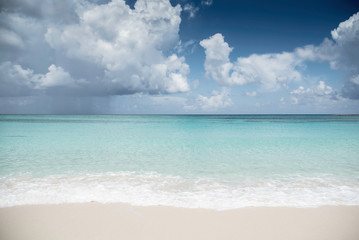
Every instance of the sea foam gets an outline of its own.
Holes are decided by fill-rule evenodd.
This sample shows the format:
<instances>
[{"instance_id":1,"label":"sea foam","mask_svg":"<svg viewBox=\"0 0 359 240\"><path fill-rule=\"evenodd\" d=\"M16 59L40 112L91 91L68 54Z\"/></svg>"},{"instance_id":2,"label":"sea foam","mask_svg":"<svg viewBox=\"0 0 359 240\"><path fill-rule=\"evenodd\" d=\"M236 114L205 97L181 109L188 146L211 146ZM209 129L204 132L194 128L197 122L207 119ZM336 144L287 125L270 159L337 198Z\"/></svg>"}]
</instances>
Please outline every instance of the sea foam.
<instances>
[{"instance_id":1,"label":"sea foam","mask_svg":"<svg viewBox=\"0 0 359 240\"><path fill-rule=\"evenodd\" d=\"M270 179L253 179L245 178L232 181L223 181L203 178L189 179L177 176L168 176L152 173L117 172L119 173L89 174L68 176L62 175L39 178L27 177L1 177L0 182L0 207L7 207L19 205L42 204L78 203L94 201L104 203L122 202L140 206L149 206L160 205L191 208L203 208L221 210L253 206L315 207L323 205L359 205L359 186L358 181L340 180L329 176L313 177L294 176L288 177L283 176Z\"/></svg>"}]
</instances>

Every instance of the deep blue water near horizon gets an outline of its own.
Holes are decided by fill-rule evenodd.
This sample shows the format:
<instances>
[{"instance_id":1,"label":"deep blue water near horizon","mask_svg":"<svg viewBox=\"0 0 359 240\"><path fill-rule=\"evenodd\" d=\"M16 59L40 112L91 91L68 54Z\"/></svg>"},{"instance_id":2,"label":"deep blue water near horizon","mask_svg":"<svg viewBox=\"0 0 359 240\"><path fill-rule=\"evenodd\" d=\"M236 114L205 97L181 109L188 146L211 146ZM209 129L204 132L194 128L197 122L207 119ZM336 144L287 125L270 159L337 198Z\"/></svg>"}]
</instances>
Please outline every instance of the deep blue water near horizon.
<instances>
[{"instance_id":1,"label":"deep blue water near horizon","mask_svg":"<svg viewBox=\"0 0 359 240\"><path fill-rule=\"evenodd\" d=\"M167 205L185 207L201 207L219 209L227 209L248 206L293 206L300 207L326 205L359 205L359 115L353 115L0 115L0 206L31 204L98 201L103 202L127 202L137 205Z\"/></svg>"}]
</instances>

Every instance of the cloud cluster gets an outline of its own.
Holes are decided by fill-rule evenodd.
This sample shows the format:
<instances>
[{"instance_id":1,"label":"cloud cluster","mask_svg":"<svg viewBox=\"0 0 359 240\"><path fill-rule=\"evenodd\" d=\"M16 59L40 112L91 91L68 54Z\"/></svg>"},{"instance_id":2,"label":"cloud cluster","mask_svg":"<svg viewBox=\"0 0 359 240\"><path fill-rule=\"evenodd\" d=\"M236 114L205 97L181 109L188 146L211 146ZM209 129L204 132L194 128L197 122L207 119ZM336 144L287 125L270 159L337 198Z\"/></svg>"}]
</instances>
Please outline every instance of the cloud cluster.
<instances>
[{"instance_id":1,"label":"cloud cluster","mask_svg":"<svg viewBox=\"0 0 359 240\"><path fill-rule=\"evenodd\" d=\"M336 53L335 55L336 57L331 61L331 65L335 68L339 69L343 69L347 71L348 75L342 91L343 96L348 98L355 99L359 99L359 84L357 80L359 75L359 13L357 13L345 21L339 24L338 28L337 28L331 32L334 42L332 45L331 50Z\"/></svg>"},{"instance_id":2,"label":"cloud cluster","mask_svg":"<svg viewBox=\"0 0 359 240\"><path fill-rule=\"evenodd\" d=\"M267 91L277 90L282 87L287 87L289 82L297 82L303 80L302 71L304 64L308 61L329 62L332 69L347 71L347 76L342 89L342 95L347 98L359 99L359 86L358 82L359 70L359 13L356 13L347 20L339 24L339 26L331 32L332 39L326 39L318 46L310 45L297 48L292 52L288 52L269 54L253 54L247 57L240 57L234 62L230 62L229 55L233 49L224 40L222 34L218 33L207 39L202 40L200 44L205 50L206 57L204 66L206 71L206 75L214 80L221 86L242 85L253 83L260 85L262 90Z\"/></svg>"},{"instance_id":3,"label":"cloud cluster","mask_svg":"<svg viewBox=\"0 0 359 240\"><path fill-rule=\"evenodd\" d=\"M301 62L293 53L267 54L257 55L259 54L254 54L247 57L239 57L236 62L232 63L229 58L229 55L233 49L225 42L222 34L217 33L211 37L200 42L200 45L205 49L206 57L204 66L206 71L207 76L215 80L220 86L243 85L251 83L255 83L260 84L265 90L276 90L282 86L286 86L289 81L298 81L302 79L300 72L296 69L300 66Z\"/></svg>"},{"instance_id":4,"label":"cloud cluster","mask_svg":"<svg viewBox=\"0 0 359 240\"><path fill-rule=\"evenodd\" d=\"M326 85L324 81L319 81L319 83L316 87L312 88L305 88L301 86L294 90L290 92L291 96L291 102L294 104L306 104L319 103L325 101L338 101L339 96L337 92L331 87Z\"/></svg>"},{"instance_id":5,"label":"cloud cluster","mask_svg":"<svg viewBox=\"0 0 359 240\"><path fill-rule=\"evenodd\" d=\"M190 18L194 18L195 17L197 12L199 11L199 7L197 7L192 3L186 3L183 7L183 11L188 13L188 17Z\"/></svg>"},{"instance_id":6,"label":"cloud cluster","mask_svg":"<svg viewBox=\"0 0 359 240\"><path fill-rule=\"evenodd\" d=\"M347 20L339 24L339 26L331 32L332 39L334 40L333 46L330 46L335 49L333 50L336 54L336 57L332 61L333 67L341 69L346 69L350 71L358 72L359 68L358 64L359 60L359 12L352 16Z\"/></svg>"},{"instance_id":7,"label":"cloud cluster","mask_svg":"<svg viewBox=\"0 0 359 240\"><path fill-rule=\"evenodd\" d=\"M52 94L61 94L58 88L68 88L72 91L86 95L119 95L139 92L152 93L167 93L184 92L190 89L187 79L189 68L184 58L170 53L179 41L179 30L181 6L172 6L169 0L138 0L132 9L122 0L113 0L109 3L98 5L85 0L47 1L39 1L17 0L4 2L0 15L0 44L1 84L5 90L1 90L1 94L17 96L41 93Z\"/></svg>"},{"instance_id":8,"label":"cloud cluster","mask_svg":"<svg viewBox=\"0 0 359 240\"><path fill-rule=\"evenodd\" d=\"M343 97L354 99L359 99L359 84L356 80L357 76L359 76L359 13L356 13L347 20L343 22L341 22L337 28L331 31L331 39L326 39L318 46L309 45L302 48L296 48L295 53L302 59L312 61L327 61L333 70L343 70L347 73L341 93Z\"/></svg>"},{"instance_id":9,"label":"cloud cluster","mask_svg":"<svg viewBox=\"0 0 359 240\"><path fill-rule=\"evenodd\" d=\"M199 95L197 99L197 104L200 106L202 110L207 111L217 111L218 109L225 108L232 105L233 103L230 97L230 93L228 89L227 88L223 88L221 92L215 91L213 91L211 96L210 97L202 96L204 95Z\"/></svg>"},{"instance_id":10,"label":"cloud cluster","mask_svg":"<svg viewBox=\"0 0 359 240\"><path fill-rule=\"evenodd\" d=\"M48 72L45 74L36 74L30 69L24 69L19 65L8 62L3 62L0 66L0 75L1 83L0 96L24 96L33 94L36 91L44 90L50 88L57 88L66 87L75 88L80 86L81 80L77 82L72 78L68 72L64 71L64 69L53 64L48 68ZM70 91L67 88L66 91Z\"/></svg>"},{"instance_id":11,"label":"cloud cluster","mask_svg":"<svg viewBox=\"0 0 359 240\"><path fill-rule=\"evenodd\" d=\"M230 72L234 65L230 62L229 55L233 49L229 47L228 43L225 42L222 34L218 33L209 38L201 41L200 44L205 50L206 57L204 66L206 71L206 75L211 78L215 80L218 84L223 85L231 85L232 81L230 76Z\"/></svg>"}]
</instances>

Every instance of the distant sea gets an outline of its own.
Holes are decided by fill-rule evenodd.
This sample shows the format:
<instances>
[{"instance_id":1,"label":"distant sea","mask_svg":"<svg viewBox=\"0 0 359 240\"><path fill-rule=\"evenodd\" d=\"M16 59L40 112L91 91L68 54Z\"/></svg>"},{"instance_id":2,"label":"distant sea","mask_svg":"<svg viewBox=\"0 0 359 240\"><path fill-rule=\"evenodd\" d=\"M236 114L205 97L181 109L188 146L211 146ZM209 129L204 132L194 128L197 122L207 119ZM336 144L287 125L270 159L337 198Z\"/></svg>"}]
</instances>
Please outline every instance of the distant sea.
<instances>
[{"instance_id":1,"label":"distant sea","mask_svg":"<svg viewBox=\"0 0 359 240\"><path fill-rule=\"evenodd\" d=\"M273 206L314 207L324 205L359 205L359 116L353 115L344 116L338 115L62 115L0 115L0 207L33 204L51 204L94 201L103 203L122 202L143 206L160 205L194 208L229 209L251 206Z\"/></svg>"}]
</instances>

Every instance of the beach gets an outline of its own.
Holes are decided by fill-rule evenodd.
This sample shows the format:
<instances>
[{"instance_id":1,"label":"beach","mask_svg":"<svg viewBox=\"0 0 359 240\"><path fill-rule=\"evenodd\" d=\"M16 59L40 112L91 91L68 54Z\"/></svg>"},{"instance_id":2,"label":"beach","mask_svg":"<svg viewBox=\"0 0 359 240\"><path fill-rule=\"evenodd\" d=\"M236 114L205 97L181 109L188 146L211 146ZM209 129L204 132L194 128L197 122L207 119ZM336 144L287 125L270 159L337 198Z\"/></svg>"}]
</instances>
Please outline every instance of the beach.
<instances>
[{"instance_id":1,"label":"beach","mask_svg":"<svg viewBox=\"0 0 359 240\"><path fill-rule=\"evenodd\" d=\"M20 206L0 209L0 231L2 240L50 240L54 239L81 240L104 239L108 240L115 239L151 239L155 240L182 239L240 239L253 240L257 239L278 240L282 239L301 240L357 240L359 236L359 206L324 206L316 208L257 207L251 207L221 211L202 209L179 208L162 206L140 207L118 203L111 204L89 203L82 203L78 204L42 205Z\"/></svg>"},{"instance_id":2,"label":"beach","mask_svg":"<svg viewBox=\"0 0 359 240\"><path fill-rule=\"evenodd\" d=\"M5 0L0 5L0 240L359 240L359 1L347 0L340 1L148 0L69 0L63 1Z\"/></svg>"},{"instance_id":3,"label":"beach","mask_svg":"<svg viewBox=\"0 0 359 240\"><path fill-rule=\"evenodd\" d=\"M359 116L309 115L250 115L166 116L56 115L1 115L0 123L0 240L52 240L131 239L162 240L175 239L312 240L359 240Z\"/></svg>"}]
</instances>

